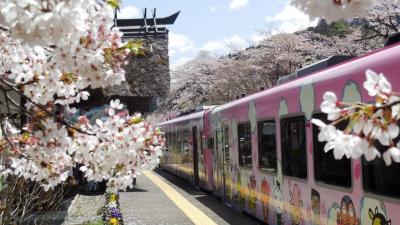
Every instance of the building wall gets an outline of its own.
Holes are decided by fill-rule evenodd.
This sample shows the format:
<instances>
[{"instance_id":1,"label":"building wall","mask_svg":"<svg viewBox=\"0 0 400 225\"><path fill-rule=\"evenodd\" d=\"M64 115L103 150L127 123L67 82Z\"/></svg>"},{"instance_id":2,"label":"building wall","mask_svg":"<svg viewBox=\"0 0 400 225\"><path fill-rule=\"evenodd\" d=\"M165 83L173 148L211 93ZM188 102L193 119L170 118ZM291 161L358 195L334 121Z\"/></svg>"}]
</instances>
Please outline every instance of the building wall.
<instances>
[{"instance_id":1,"label":"building wall","mask_svg":"<svg viewBox=\"0 0 400 225\"><path fill-rule=\"evenodd\" d=\"M126 78L132 93L134 96L155 97L165 98L168 94L170 89L170 76L168 50L168 33L164 35L148 36L142 38L146 52L144 56L132 57L126 68Z\"/></svg>"}]
</instances>

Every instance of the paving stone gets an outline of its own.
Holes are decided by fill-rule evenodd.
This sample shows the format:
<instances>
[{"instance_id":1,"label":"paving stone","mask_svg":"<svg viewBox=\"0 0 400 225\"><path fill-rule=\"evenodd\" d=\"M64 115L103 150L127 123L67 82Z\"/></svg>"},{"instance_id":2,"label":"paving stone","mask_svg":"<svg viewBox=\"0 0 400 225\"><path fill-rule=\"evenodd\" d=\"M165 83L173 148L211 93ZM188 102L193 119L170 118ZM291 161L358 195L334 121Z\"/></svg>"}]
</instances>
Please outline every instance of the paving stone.
<instances>
[{"instance_id":1,"label":"paving stone","mask_svg":"<svg viewBox=\"0 0 400 225\"><path fill-rule=\"evenodd\" d=\"M104 195L87 196L85 195L76 195L70 206L68 210L68 214L63 224L64 225L80 225L85 222L90 221L96 221L101 219L101 215L97 214L98 210L104 205Z\"/></svg>"}]
</instances>

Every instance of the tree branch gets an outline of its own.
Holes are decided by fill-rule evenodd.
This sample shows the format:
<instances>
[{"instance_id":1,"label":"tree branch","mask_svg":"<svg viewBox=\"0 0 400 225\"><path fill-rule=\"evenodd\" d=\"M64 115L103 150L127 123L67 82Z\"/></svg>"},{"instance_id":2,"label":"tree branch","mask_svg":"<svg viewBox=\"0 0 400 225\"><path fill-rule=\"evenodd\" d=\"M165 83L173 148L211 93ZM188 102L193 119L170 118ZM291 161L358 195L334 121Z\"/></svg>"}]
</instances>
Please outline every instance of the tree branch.
<instances>
[{"instance_id":1,"label":"tree branch","mask_svg":"<svg viewBox=\"0 0 400 225\"><path fill-rule=\"evenodd\" d=\"M54 118L59 122L67 127L75 130L80 133L93 136L97 136L95 134L91 133L89 133L73 126L72 126L67 122L63 119L57 115L49 111L44 107L42 105L38 104L33 101L27 96L18 89L13 86L13 85L2 79L0 79L0 82L4 84L8 87L12 89L14 91L18 93L18 94L26 99L35 106L42 110L43 111L48 115Z\"/></svg>"}]
</instances>

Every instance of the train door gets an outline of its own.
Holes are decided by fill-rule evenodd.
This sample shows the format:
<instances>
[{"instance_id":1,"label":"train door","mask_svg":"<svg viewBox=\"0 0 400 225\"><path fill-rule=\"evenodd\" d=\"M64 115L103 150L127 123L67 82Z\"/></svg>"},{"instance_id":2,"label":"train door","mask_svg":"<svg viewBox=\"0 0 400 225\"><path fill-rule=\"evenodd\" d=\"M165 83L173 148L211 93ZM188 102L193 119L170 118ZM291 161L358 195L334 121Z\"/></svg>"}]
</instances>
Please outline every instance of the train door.
<instances>
[{"instance_id":1,"label":"train door","mask_svg":"<svg viewBox=\"0 0 400 225\"><path fill-rule=\"evenodd\" d=\"M222 141L223 137L222 132L222 130L218 129L215 132L215 142L213 150L213 166L214 194L218 197L224 198L223 193L224 189L223 184L223 166Z\"/></svg>"},{"instance_id":2,"label":"train door","mask_svg":"<svg viewBox=\"0 0 400 225\"><path fill-rule=\"evenodd\" d=\"M195 186L198 186L199 184L199 178L198 161L198 153L197 136L197 127L193 127L192 130L192 137L193 155L193 166L194 178L194 182Z\"/></svg>"},{"instance_id":3,"label":"train door","mask_svg":"<svg viewBox=\"0 0 400 225\"><path fill-rule=\"evenodd\" d=\"M230 193L231 183L229 171L230 161L229 150L229 127L225 124L223 131L222 149L223 165L223 184L224 200L225 202L230 203Z\"/></svg>"}]
</instances>

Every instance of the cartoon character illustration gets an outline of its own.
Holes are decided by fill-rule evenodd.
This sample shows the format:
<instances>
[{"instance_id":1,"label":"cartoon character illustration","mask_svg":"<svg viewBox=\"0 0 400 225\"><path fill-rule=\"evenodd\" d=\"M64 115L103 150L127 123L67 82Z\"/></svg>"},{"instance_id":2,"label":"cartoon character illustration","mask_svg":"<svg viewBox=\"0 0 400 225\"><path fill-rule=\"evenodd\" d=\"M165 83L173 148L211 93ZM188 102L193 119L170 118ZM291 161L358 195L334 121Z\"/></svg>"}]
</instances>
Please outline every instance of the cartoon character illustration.
<instances>
[{"instance_id":1,"label":"cartoon character illustration","mask_svg":"<svg viewBox=\"0 0 400 225\"><path fill-rule=\"evenodd\" d=\"M256 193L255 187L256 189L256 180L254 175L251 175L249 179L248 188L249 192L248 199L248 203L249 209L255 212L256 208L256 202L257 198Z\"/></svg>"},{"instance_id":2,"label":"cartoon character illustration","mask_svg":"<svg viewBox=\"0 0 400 225\"><path fill-rule=\"evenodd\" d=\"M337 214L337 225L359 225L360 223L359 219L356 217L356 213L352 199L348 196L347 195L342 198L342 199L339 212Z\"/></svg>"},{"instance_id":3,"label":"cartoon character illustration","mask_svg":"<svg viewBox=\"0 0 400 225\"><path fill-rule=\"evenodd\" d=\"M383 214L379 212L378 207L376 207L374 213L370 208L369 211L369 217L372 221L371 225L391 225L391 220L389 219L388 221L386 218Z\"/></svg>"},{"instance_id":4,"label":"cartoon character illustration","mask_svg":"<svg viewBox=\"0 0 400 225\"><path fill-rule=\"evenodd\" d=\"M360 211L361 223L363 225L389 225L393 224L391 220L392 219L389 219L387 211L385 206L384 201L371 198L364 196L360 202L361 212Z\"/></svg>"},{"instance_id":5,"label":"cartoon character illustration","mask_svg":"<svg viewBox=\"0 0 400 225\"><path fill-rule=\"evenodd\" d=\"M235 164L234 166L233 164L232 169L232 200L234 203L238 203L238 195L239 191L238 180L240 177L239 178L239 173Z\"/></svg>"},{"instance_id":6,"label":"cartoon character illustration","mask_svg":"<svg viewBox=\"0 0 400 225\"><path fill-rule=\"evenodd\" d=\"M320 218L321 212L321 201L319 192L314 189L312 189L311 192L311 217L312 225L321 225L321 216Z\"/></svg>"},{"instance_id":7,"label":"cartoon character illustration","mask_svg":"<svg viewBox=\"0 0 400 225\"><path fill-rule=\"evenodd\" d=\"M238 192L238 199L239 207L243 209L244 207L245 209L246 197L245 199L246 195L246 186L242 187L241 182L241 174L239 170L238 172L237 188Z\"/></svg>"},{"instance_id":8,"label":"cartoon character illustration","mask_svg":"<svg viewBox=\"0 0 400 225\"><path fill-rule=\"evenodd\" d=\"M289 189L290 201L290 207L289 205L290 210L290 214L291 220L293 225L300 225L300 224L302 220L302 214L301 209L303 206L303 202L301 199L301 192L297 184L294 184L293 187L293 191L290 191Z\"/></svg>"},{"instance_id":9,"label":"cartoon character illustration","mask_svg":"<svg viewBox=\"0 0 400 225\"><path fill-rule=\"evenodd\" d=\"M275 180L274 185L274 202L276 218L276 224L278 225L282 225L283 223L282 218L283 204L282 200L283 200L282 194L281 183L280 184L279 180Z\"/></svg>"},{"instance_id":10,"label":"cartoon character illustration","mask_svg":"<svg viewBox=\"0 0 400 225\"><path fill-rule=\"evenodd\" d=\"M268 222L269 210L269 202L270 186L267 180L267 179L264 178L262 181L261 186L261 200L263 211L264 221L267 222Z\"/></svg>"},{"instance_id":11,"label":"cartoon character illustration","mask_svg":"<svg viewBox=\"0 0 400 225\"><path fill-rule=\"evenodd\" d=\"M340 211L340 207L338 203L334 202L336 203L331 204L333 205L328 209L327 216L327 225L337 225L337 216Z\"/></svg>"}]
</instances>

